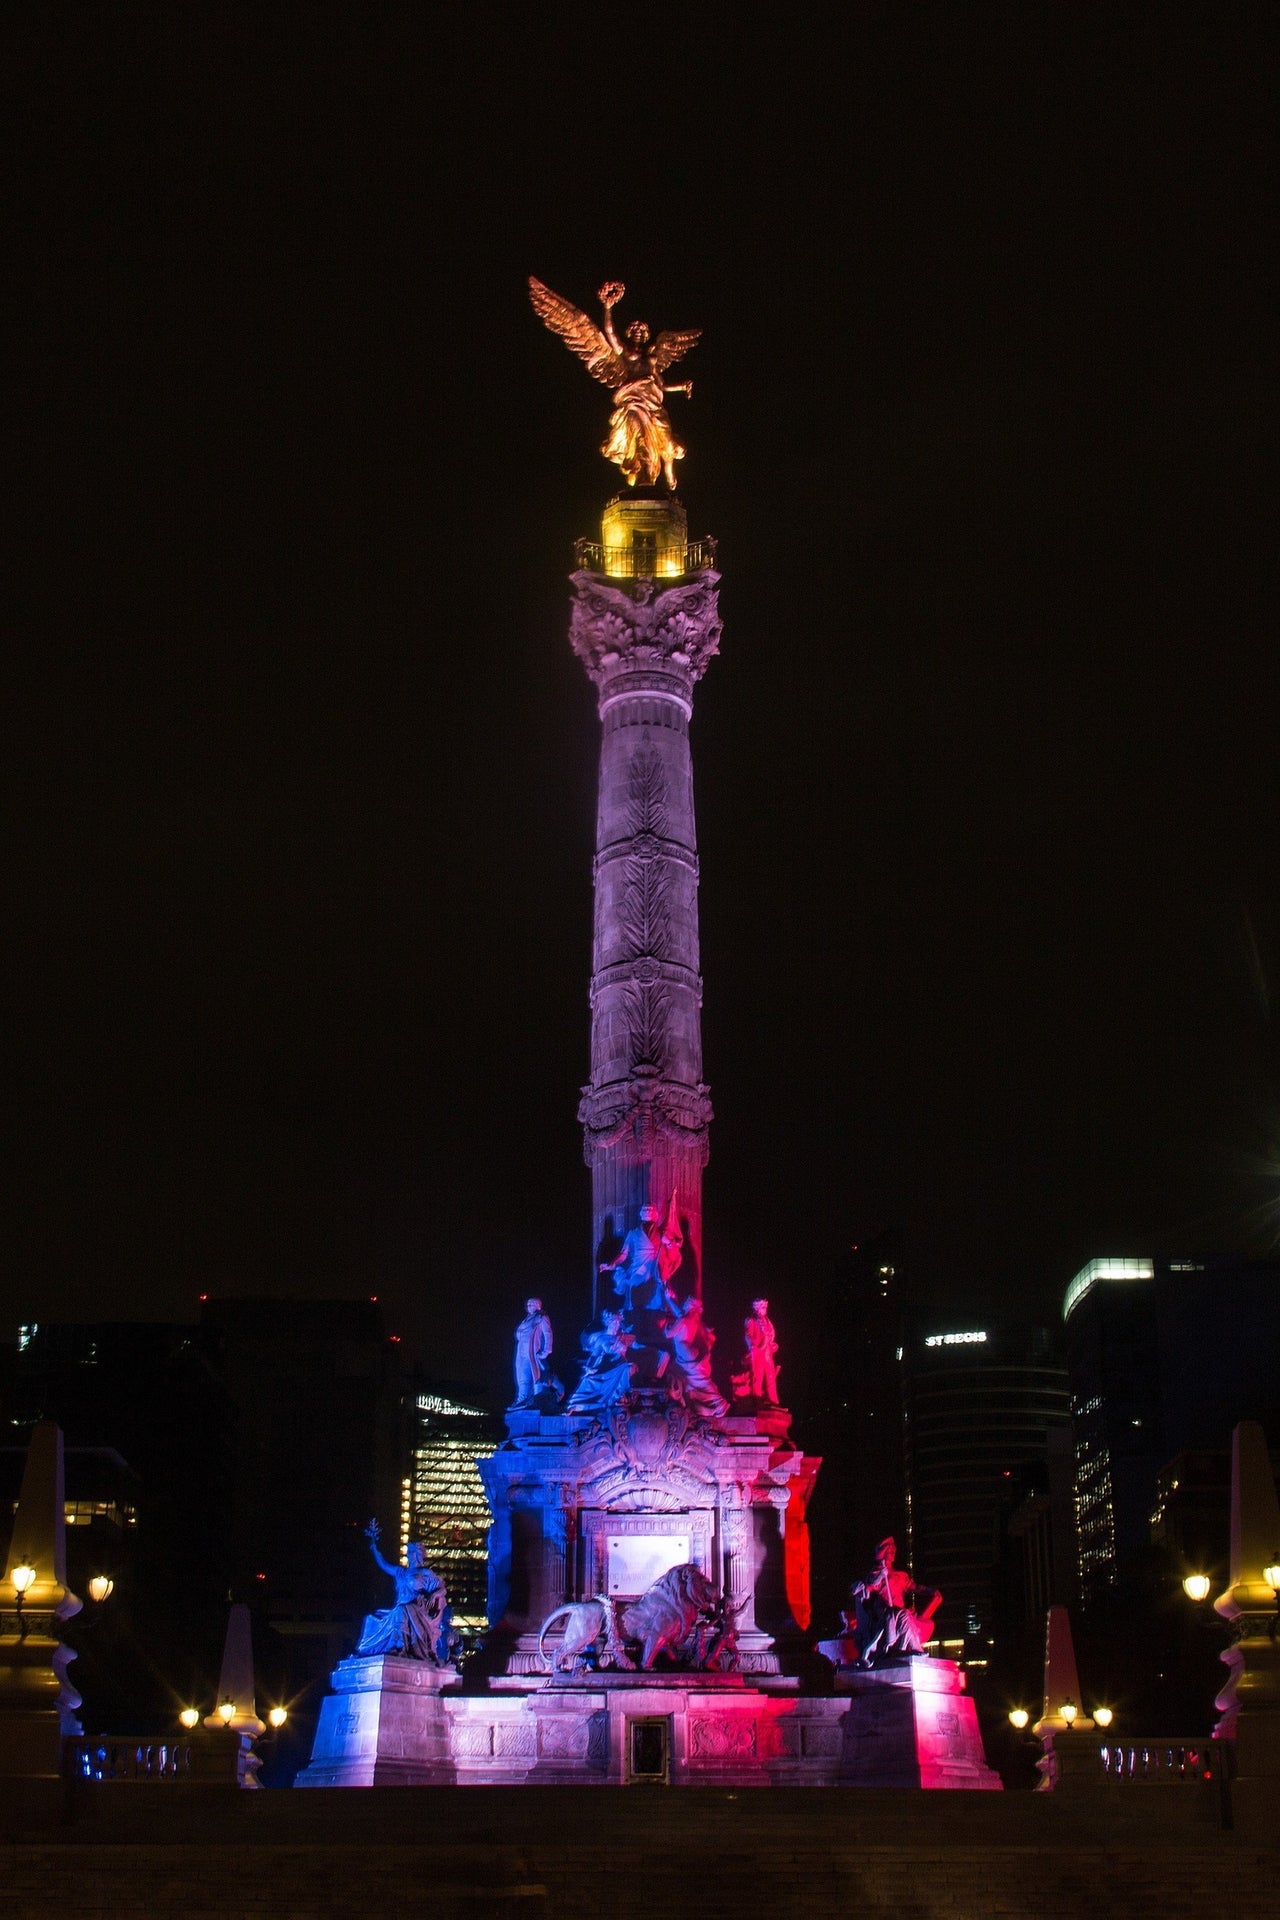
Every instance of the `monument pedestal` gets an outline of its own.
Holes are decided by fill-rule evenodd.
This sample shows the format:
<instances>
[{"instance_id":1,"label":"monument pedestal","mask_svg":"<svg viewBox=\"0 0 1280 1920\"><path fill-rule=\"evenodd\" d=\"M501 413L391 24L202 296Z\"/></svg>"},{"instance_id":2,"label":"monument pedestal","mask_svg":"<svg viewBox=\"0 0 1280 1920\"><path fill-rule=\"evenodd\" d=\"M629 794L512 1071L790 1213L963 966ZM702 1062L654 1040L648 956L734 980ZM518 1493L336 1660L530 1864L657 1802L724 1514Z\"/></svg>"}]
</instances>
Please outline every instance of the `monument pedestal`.
<instances>
[{"instance_id":1,"label":"monument pedestal","mask_svg":"<svg viewBox=\"0 0 1280 1920\"><path fill-rule=\"evenodd\" d=\"M954 1661L916 1657L900 1664L863 1671L842 1668L837 1676L837 1691L849 1694L850 1704L844 1727L844 1747L840 1775L841 1784L907 1788L1001 1790L1000 1778L987 1766L974 1704L964 1691L964 1678Z\"/></svg>"},{"instance_id":2,"label":"monument pedestal","mask_svg":"<svg viewBox=\"0 0 1280 1920\"><path fill-rule=\"evenodd\" d=\"M0 1635L0 1780L7 1782L14 1778L58 1780L64 1724L60 1706L60 1678L55 1663L62 1646L56 1638L38 1630L21 1637L6 1633Z\"/></svg>"},{"instance_id":3,"label":"monument pedestal","mask_svg":"<svg viewBox=\"0 0 1280 1920\"><path fill-rule=\"evenodd\" d=\"M448 1719L443 1694L460 1683L456 1670L396 1655L354 1656L343 1659L332 1675L333 1692L322 1704L311 1761L294 1782L300 1787L452 1784L454 1780Z\"/></svg>"},{"instance_id":4,"label":"monument pedestal","mask_svg":"<svg viewBox=\"0 0 1280 1920\"><path fill-rule=\"evenodd\" d=\"M805 1697L790 1683L742 1674L612 1671L543 1678L535 1691L509 1691L499 1684L465 1692L448 1671L390 1656L347 1659L334 1673L335 1694L324 1702L311 1765L297 1777L297 1786L565 1784L608 1785L655 1783L733 1787L787 1785L999 1789L1000 1781L986 1766L974 1709L953 1663L933 1660L845 1677L836 1695Z\"/></svg>"},{"instance_id":5,"label":"monument pedestal","mask_svg":"<svg viewBox=\"0 0 1280 1920\"><path fill-rule=\"evenodd\" d=\"M296 1786L571 1784L575 1785L698 1784L725 1787L838 1783L848 1702L838 1697L805 1698L791 1687L779 1692L743 1674L608 1672L553 1679L544 1675L537 1691L512 1692L495 1685L465 1692L444 1673L402 1658L345 1660L334 1673L335 1694L323 1703L311 1764L296 1778Z\"/></svg>"}]
</instances>

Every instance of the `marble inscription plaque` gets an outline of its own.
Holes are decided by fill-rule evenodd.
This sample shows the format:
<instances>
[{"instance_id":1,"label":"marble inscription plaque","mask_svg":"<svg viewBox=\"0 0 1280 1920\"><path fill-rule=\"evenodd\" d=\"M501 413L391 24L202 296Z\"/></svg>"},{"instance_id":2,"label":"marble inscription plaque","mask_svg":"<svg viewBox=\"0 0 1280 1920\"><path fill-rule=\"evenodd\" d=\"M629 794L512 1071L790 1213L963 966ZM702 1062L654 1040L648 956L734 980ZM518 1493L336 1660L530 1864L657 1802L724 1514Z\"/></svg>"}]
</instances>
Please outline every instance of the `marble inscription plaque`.
<instances>
[{"instance_id":1,"label":"marble inscription plaque","mask_svg":"<svg viewBox=\"0 0 1280 1920\"><path fill-rule=\"evenodd\" d=\"M691 1534L679 1533L607 1535L607 1590L609 1595L640 1596L668 1570L691 1561Z\"/></svg>"}]
</instances>

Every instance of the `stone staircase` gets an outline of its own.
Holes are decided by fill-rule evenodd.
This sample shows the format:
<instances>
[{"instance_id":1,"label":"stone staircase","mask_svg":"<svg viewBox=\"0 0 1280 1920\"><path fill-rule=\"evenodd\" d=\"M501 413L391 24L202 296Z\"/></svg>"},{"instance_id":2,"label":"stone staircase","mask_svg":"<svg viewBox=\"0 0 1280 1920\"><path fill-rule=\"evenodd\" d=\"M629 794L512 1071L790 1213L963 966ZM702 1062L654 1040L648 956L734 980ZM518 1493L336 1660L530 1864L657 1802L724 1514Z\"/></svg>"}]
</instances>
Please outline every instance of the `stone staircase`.
<instances>
[{"instance_id":1,"label":"stone staircase","mask_svg":"<svg viewBox=\"0 0 1280 1920\"><path fill-rule=\"evenodd\" d=\"M688 1913L696 1920L731 1920L759 1912L774 1920L876 1920L1046 1920L1087 1915L1092 1920L1200 1920L1210 1908L1247 1915L1273 1911L1279 1853L1220 1830L1215 1799L1194 1789L1139 1789L1091 1806L1066 1807L1061 1796L640 1788L386 1789L185 1796L168 1789L122 1787L95 1792L70 1826L13 1839L4 1849L5 1920L45 1920L50 1913L116 1920L259 1920L472 1920L473 1916L566 1920L645 1920Z\"/></svg>"}]
</instances>

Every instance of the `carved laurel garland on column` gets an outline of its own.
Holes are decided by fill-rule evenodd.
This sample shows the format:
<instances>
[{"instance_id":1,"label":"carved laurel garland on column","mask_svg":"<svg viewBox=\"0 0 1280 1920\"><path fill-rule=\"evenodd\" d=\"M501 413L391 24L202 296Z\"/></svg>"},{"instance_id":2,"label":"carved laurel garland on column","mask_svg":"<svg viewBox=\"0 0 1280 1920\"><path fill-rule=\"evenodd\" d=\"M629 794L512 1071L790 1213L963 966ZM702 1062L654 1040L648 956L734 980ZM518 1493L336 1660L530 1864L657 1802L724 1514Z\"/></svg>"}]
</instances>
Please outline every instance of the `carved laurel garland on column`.
<instances>
[{"instance_id":1,"label":"carved laurel garland on column","mask_svg":"<svg viewBox=\"0 0 1280 1920\"><path fill-rule=\"evenodd\" d=\"M661 1073L666 1065L666 1025L671 996L660 988L648 983L631 983L624 989L630 1039L630 1064L633 1071ZM652 1129L656 1116L652 1110L652 1102L644 1102L645 1124Z\"/></svg>"},{"instance_id":2,"label":"carved laurel garland on column","mask_svg":"<svg viewBox=\"0 0 1280 1920\"><path fill-rule=\"evenodd\" d=\"M669 879L666 862L629 854L626 864L626 881L622 905L621 923L630 951L629 957L662 959L667 956L670 945L670 912L668 896Z\"/></svg>"},{"instance_id":3,"label":"carved laurel garland on column","mask_svg":"<svg viewBox=\"0 0 1280 1920\"><path fill-rule=\"evenodd\" d=\"M635 969L625 992L632 1069L661 1073L666 1064L666 1026L671 999L660 983L658 963L669 954L671 937L668 866L658 850L667 824L666 779L661 757L646 737L632 757L628 771L628 822L633 844L628 856L620 922Z\"/></svg>"},{"instance_id":4,"label":"carved laurel garland on column","mask_svg":"<svg viewBox=\"0 0 1280 1920\"><path fill-rule=\"evenodd\" d=\"M645 737L632 757L628 772L628 823L633 836L647 835L660 836L665 833L667 818L667 794L665 773L660 756L650 740Z\"/></svg>"}]
</instances>

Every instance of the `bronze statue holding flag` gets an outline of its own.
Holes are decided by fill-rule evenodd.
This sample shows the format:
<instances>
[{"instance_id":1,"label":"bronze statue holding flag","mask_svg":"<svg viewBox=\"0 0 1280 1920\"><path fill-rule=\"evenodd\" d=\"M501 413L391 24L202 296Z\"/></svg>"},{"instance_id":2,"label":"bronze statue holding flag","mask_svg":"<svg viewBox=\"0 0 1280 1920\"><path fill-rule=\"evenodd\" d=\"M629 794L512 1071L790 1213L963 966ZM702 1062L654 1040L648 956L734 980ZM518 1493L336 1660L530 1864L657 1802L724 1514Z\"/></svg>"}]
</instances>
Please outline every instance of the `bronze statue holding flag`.
<instances>
[{"instance_id":1,"label":"bronze statue holding flag","mask_svg":"<svg viewBox=\"0 0 1280 1920\"><path fill-rule=\"evenodd\" d=\"M678 1218L676 1197L673 1193L666 1223L660 1226L658 1209L650 1204L640 1207L640 1224L626 1235L621 1250L613 1261L601 1264L600 1274L612 1273L614 1289L628 1325L632 1324L636 1312L660 1313L669 1306L667 1284L681 1263L683 1240Z\"/></svg>"}]
</instances>

